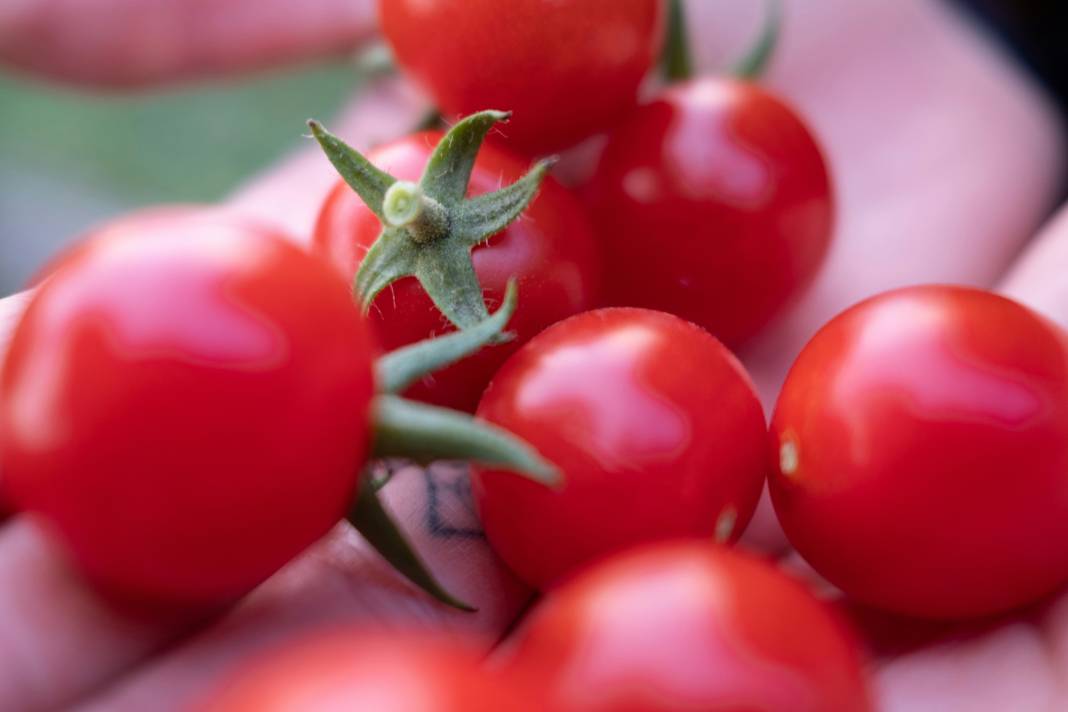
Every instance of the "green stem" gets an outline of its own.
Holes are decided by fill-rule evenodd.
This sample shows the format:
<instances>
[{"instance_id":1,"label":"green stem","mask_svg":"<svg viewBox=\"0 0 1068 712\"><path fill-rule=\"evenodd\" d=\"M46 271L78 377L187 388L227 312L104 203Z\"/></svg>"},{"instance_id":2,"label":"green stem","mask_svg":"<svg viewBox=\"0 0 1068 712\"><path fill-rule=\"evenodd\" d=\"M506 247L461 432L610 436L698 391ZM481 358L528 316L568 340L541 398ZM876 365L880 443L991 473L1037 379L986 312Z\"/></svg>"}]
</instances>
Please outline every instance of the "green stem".
<instances>
[{"instance_id":1,"label":"green stem","mask_svg":"<svg viewBox=\"0 0 1068 712\"><path fill-rule=\"evenodd\" d=\"M778 44L782 21L782 5L781 0L766 0L766 14L763 28L757 40L747 53L735 64L731 73L738 78L751 81L757 80L764 74Z\"/></svg>"},{"instance_id":2,"label":"green stem","mask_svg":"<svg viewBox=\"0 0 1068 712\"><path fill-rule=\"evenodd\" d=\"M475 326L439 337L429 339L395 350L378 359L376 366L379 392L399 393L424 376L448 366L476 352L486 345L509 340L512 336L501 333L514 313L517 302L517 288L514 280L509 280L503 303L495 313Z\"/></svg>"},{"instance_id":3,"label":"green stem","mask_svg":"<svg viewBox=\"0 0 1068 712\"><path fill-rule=\"evenodd\" d=\"M685 80L692 76L693 68L692 58L687 33L687 25L682 0L670 0L666 40L661 62L663 73L666 79L672 82Z\"/></svg>"},{"instance_id":4,"label":"green stem","mask_svg":"<svg viewBox=\"0 0 1068 712\"><path fill-rule=\"evenodd\" d=\"M444 121L443 116L437 108L432 108L427 110L421 119L417 122L413 128L414 131L427 131L441 129Z\"/></svg>"},{"instance_id":5,"label":"green stem","mask_svg":"<svg viewBox=\"0 0 1068 712\"><path fill-rule=\"evenodd\" d=\"M424 244L444 237L448 232L448 215L444 207L434 199L426 195L418 184L407 181L397 181L388 188L383 199L383 219L389 226L405 229L412 240L418 244Z\"/></svg>"},{"instance_id":6,"label":"green stem","mask_svg":"<svg viewBox=\"0 0 1068 712\"><path fill-rule=\"evenodd\" d=\"M396 68L392 52L387 44L383 42L376 42L360 53L355 59L355 68L358 75L366 81L396 74Z\"/></svg>"},{"instance_id":7,"label":"green stem","mask_svg":"<svg viewBox=\"0 0 1068 712\"><path fill-rule=\"evenodd\" d=\"M378 497L377 490L369 478L365 476L355 503L347 518L374 549L396 570L411 582L441 602L467 612L473 612L477 609L453 596L439 583L396 523L383 506Z\"/></svg>"},{"instance_id":8,"label":"green stem","mask_svg":"<svg viewBox=\"0 0 1068 712\"><path fill-rule=\"evenodd\" d=\"M379 395L374 402L374 439L372 449L374 458L405 457L424 464L439 460L464 460L509 470L541 484L559 486L563 480L560 472L528 444L503 429L459 412L409 401L393 395Z\"/></svg>"}]
</instances>

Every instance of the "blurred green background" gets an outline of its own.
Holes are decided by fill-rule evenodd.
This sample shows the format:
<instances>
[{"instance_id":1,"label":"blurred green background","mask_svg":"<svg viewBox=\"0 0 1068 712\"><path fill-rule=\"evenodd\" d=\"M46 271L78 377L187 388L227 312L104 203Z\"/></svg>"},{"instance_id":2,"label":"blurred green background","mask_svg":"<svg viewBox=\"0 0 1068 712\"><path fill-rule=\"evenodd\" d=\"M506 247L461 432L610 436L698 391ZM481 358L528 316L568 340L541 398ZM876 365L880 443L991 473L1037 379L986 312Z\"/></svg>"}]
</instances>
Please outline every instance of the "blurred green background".
<instances>
[{"instance_id":1,"label":"blurred green background","mask_svg":"<svg viewBox=\"0 0 1068 712\"><path fill-rule=\"evenodd\" d=\"M17 291L30 274L64 243L92 225L131 208L157 203L214 201L300 143L307 117L329 117L354 90L358 80L352 62L337 62L229 81L135 94L90 94L0 72L0 296Z\"/></svg>"}]
</instances>

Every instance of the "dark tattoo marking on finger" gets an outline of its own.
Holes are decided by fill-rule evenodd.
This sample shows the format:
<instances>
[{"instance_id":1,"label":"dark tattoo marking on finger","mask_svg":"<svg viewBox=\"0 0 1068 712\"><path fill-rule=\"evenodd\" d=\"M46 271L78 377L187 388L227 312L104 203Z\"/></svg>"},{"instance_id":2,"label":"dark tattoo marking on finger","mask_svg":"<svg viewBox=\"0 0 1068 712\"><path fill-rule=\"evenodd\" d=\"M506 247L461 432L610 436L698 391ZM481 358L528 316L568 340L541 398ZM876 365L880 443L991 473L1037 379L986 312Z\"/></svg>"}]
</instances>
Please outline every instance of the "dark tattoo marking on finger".
<instances>
[{"instance_id":1,"label":"dark tattoo marking on finger","mask_svg":"<svg viewBox=\"0 0 1068 712\"><path fill-rule=\"evenodd\" d=\"M470 481L469 470L466 466L452 463L434 463L424 470L427 492L427 527L431 535L440 538L484 539L485 537L474 506Z\"/></svg>"}]
</instances>

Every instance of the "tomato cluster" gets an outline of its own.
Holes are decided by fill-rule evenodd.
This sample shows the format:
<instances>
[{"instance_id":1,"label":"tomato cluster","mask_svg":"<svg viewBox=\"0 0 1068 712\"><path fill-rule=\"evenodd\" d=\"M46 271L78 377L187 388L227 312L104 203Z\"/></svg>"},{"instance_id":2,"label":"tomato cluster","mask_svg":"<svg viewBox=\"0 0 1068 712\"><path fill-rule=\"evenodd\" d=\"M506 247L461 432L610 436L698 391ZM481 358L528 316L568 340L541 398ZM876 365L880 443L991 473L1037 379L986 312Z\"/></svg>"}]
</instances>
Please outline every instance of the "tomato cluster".
<instances>
[{"instance_id":1,"label":"tomato cluster","mask_svg":"<svg viewBox=\"0 0 1068 712\"><path fill-rule=\"evenodd\" d=\"M521 219L473 250L472 260L485 300L499 304L509 279L516 279L523 298L510 327L517 338L510 343L493 346L413 385L406 393L417 400L473 411L492 374L518 346L554 322L594 307L599 293L601 270L592 228L579 200L550 176ZM354 278L361 259L378 237L380 226L375 213L341 180L324 202L314 231L313 250L329 259L349 281ZM398 348L448 329L438 309L413 277L400 280L373 301L369 318L380 343L387 349ZM404 180L417 180L443 135L437 131L416 133L375 149L367 157L381 168ZM523 162L498 146L484 146L474 164L469 186L471 195L481 195L520 178L526 168Z\"/></svg>"},{"instance_id":2,"label":"tomato cluster","mask_svg":"<svg viewBox=\"0 0 1068 712\"><path fill-rule=\"evenodd\" d=\"M507 298L499 315L464 333L413 347L381 359L370 328L335 269L274 231L208 211L180 210L135 215L96 232L51 264L14 332L0 375L0 435L4 501L41 521L62 544L82 575L109 597L142 605L212 607L231 602L258 585L346 516L417 583L448 600L423 571L412 571L413 552L395 543L363 471L370 456L405 454L471 457L548 477L551 468L511 436L449 411L420 407L379 391L450 362L493 338L515 304ZM441 432L436 452L421 441Z\"/></svg>"},{"instance_id":3,"label":"tomato cluster","mask_svg":"<svg viewBox=\"0 0 1068 712\"><path fill-rule=\"evenodd\" d=\"M769 425L750 378L731 350L767 329L815 277L830 248L836 198L828 163L811 128L785 100L741 77L681 78L639 104L639 88L660 50L667 3L656 0L428 0L380 0L381 26L401 69L424 86L453 127L413 133L363 156L313 120L311 130L342 178L324 200L307 251L265 228L197 209L123 220L90 236L48 268L14 335L0 374L0 502L45 524L87 582L114 597L184 606L223 606L248 592L346 517L410 579L445 602L465 607L437 585L381 507L366 464L380 457L471 460L473 497L488 541L510 570L546 597L492 658L442 639L336 631L259 660L216 692L208 709L549 709L564 712L646 712L735 709L863 712L872 708L862 654L844 623L808 590L772 565L733 551L768 483L777 515L796 550L846 598L904 616L945 619L985 616L1033 603L1068 579L1068 334L1019 304L981 290L928 284L879 295L836 316L805 347L786 379ZM596 165L583 185L565 186L550 175L552 159L528 165L527 156L564 148L603 134ZM669 36L682 37L677 2Z\"/></svg>"}]
</instances>

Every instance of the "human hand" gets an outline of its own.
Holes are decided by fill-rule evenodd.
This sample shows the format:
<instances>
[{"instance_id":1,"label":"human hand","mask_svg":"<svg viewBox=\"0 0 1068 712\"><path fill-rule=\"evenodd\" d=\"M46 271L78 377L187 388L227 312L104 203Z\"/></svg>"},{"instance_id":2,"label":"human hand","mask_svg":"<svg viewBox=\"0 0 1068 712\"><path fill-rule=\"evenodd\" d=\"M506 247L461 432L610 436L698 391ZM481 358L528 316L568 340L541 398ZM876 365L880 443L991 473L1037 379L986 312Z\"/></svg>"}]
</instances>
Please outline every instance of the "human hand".
<instances>
[{"instance_id":1,"label":"human hand","mask_svg":"<svg viewBox=\"0 0 1068 712\"><path fill-rule=\"evenodd\" d=\"M1052 111L1019 72L949 9L930 0L861 5L843 0L812 0L789 5L782 45L766 81L797 104L826 145L841 200L836 242L823 274L805 298L742 354L770 407L788 365L812 332L832 315L864 296L906 283L942 281L995 286L1068 326L1068 304L1057 268L1068 260L1068 214L1050 225L1020 260L1017 256L1052 204L1061 170L1062 141ZM109 710L176 707L201 692L249 651L302 630L350 621L462 631L484 635L488 645L503 632L531 595L498 564L477 531L460 473L448 468L426 471L410 468L396 474L386 498L447 588L481 608L474 616L442 608L399 580L344 524L227 614L211 621L146 619L107 606L70 575L52 545L31 522L16 518L0 534L0 708L40 709L69 704ZM1065 658L1059 641L1068 631L1059 600L1043 608L974 630L950 643L928 643L877 659L876 688L883 709L1057 709ZM237 192L221 208L273 222L306 240L316 209L335 174L313 147ZM413 126L424 108L416 95L395 79L376 84L340 121L340 133L362 148ZM188 68L239 67L295 57L298 52L236 51L227 62L176 61L131 79L119 65L137 62L137 48L126 47L126 59L116 63L105 53L71 54L65 49L41 66L54 74L79 64L98 68L66 77L113 84L192 75ZM759 9L720 0L690 4L701 67L711 71L739 51L759 21ZM300 43L252 41L317 54L334 43L338 28L325 21ZM190 18L262 3L156 1L141 8L186 8ZM371 2L352 2L346 43L370 36ZM40 26L69 21L71 0L24 0L17 7L52 7ZM772 550L782 544L766 517L752 526L750 544ZM15 297L0 302L0 340L4 341L25 300ZM221 47L192 32L183 57L206 57ZM251 12L246 37L270 37L258 19ZM572 173L581 174L582 157L572 158ZM117 8L122 0L95 0Z\"/></svg>"}]
</instances>

